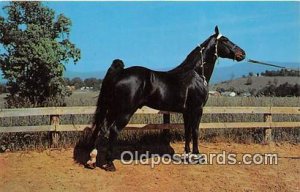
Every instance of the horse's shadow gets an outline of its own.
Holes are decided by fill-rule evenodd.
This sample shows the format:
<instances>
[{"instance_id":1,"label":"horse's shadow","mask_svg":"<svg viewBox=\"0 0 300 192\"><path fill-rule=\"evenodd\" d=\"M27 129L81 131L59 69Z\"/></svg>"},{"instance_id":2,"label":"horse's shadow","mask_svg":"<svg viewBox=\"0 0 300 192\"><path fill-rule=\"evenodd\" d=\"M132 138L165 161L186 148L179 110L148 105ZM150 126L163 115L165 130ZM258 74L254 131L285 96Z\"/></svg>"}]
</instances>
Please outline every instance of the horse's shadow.
<instances>
[{"instance_id":1,"label":"horse's shadow","mask_svg":"<svg viewBox=\"0 0 300 192\"><path fill-rule=\"evenodd\" d=\"M171 140L169 135L162 135L162 138L160 142L155 141L152 145L145 145L127 142L118 142L114 148L113 159L120 160L123 152L126 151L127 155L130 151L133 156L130 156L131 160L139 160L141 154L146 154L150 156L153 154L161 156L167 154L173 155L175 153L174 149L170 145ZM93 148L88 143L92 132L90 128L86 127L82 134L80 138L77 142L74 149L73 157L76 162L80 164L85 165L90 158L90 153ZM103 140L100 142L98 141L97 147L98 153L97 157L96 166L101 168L106 162L107 141ZM125 156L124 154L124 160L128 160L129 155ZM143 135L141 139L142 141L144 136Z\"/></svg>"}]
</instances>

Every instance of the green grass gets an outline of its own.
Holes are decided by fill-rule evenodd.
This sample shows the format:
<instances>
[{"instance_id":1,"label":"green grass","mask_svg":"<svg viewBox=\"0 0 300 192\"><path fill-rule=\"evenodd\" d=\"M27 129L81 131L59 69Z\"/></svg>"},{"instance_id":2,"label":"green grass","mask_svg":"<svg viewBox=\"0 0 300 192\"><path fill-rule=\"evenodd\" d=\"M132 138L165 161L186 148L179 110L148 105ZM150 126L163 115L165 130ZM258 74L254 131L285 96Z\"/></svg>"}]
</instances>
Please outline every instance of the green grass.
<instances>
[{"instance_id":1,"label":"green grass","mask_svg":"<svg viewBox=\"0 0 300 192\"><path fill-rule=\"evenodd\" d=\"M291 107L300 106L300 97L209 97L208 101L206 105L207 106L257 106L266 107L270 106L285 107ZM96 105L97 100L99 92L74 92L70 97L66 99L67 106L91 106Z\"/></svg>"},{"instance_id":2,"label":"green grass","mask_svg":"<svg viewBox=\"0 0 300 192\"><path fill-rule=\"evenodd\" d=\"M5 108L5 100L6 94L0 94L0 109L3 108Z\"/></svg>"},{"instance_id":3,"label":"green grass","mask_svg":"<svg viewBox=\"0 0 300 192\"><path fill-rule=\"evenodd\" d=\"M208 101L206 105L207 106L262 106L260 107L270 106L287 107L300 106L300 97L209 97ZM71 96L66 98L66 102L67 106L95 106L98 98L99 92L81 92L75 91ZM4 99L6 95L1 93L0 98L0 108L5 108L5 101Z\"/></svg>"},{"instance_id":4,"label":"green grass","mask_svg":"<svg viewBox=\"0 0 300 192\"><path fill-rule=\"evenodd\" d=\"M265 107L270 106L287 107L300 106L300 97L209 97L208 101L206 105L207 106L258 106ZM67 106L92 106L96 105L99 92L74 92L70 97L66 99Z\"/></svg>"}]
</instances>

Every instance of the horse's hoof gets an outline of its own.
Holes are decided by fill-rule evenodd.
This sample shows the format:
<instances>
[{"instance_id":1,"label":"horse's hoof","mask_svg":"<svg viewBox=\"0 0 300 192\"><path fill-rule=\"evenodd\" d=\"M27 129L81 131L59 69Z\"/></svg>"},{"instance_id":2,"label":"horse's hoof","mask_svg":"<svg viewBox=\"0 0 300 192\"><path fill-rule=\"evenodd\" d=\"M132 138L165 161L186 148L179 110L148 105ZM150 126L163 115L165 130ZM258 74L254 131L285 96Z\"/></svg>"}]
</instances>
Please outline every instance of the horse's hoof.
<instances>
[{"instance_id":1,"label":"horse's hoof","mask_svg":"<svg viewBox=\"0 0 300 192\"><path fill-rule=\"evenodd\" d=\"M182 160L188 160L188 159L191 154L191 152L187 153L184 153L181 157Z\"/></svg>"},{"instance_id":2,"label":"horse's hoof","mask_svg":"<svg viewBox=\"0 0 300 192\"><path fill-rule=\"evenodd\" d=\"M85 168L91 169L95 169L96 167L96 163L86 163L85 166Z\"/></svg>"},{"instance_id":3,"label":"horse's hoof","mask_svg":"<svg viewBox=\"0 0 300 192\"><path fill-rule=\"evenodd\" d=\"M103 168L105 171L114 172L116 171L116 169L113 163L109 163L105 165L103 165Z\"/></svg>"},{"instance_id":4,"label":"horse's hoof","mask_svg":"<svg viewBox=\"0 0 300 192\"><path fill-rule=\"evenodd\" d=\"M196 164L204 164L206 161L205 157L204 156L204 155L199 154L195 154L192 159L192 161L196 162L195 161L198 163Z\"/></svg>"},{"instance_id":5,"label":"horse's hoof","mask_svg":"<svg viewBox=\"0 0 300 192\"><path fill-rule=\"evenodd\" d=\"M94 169L96 168L96 161L90 160L85 164L85 168Z\"/></svg>"}]
</instances>

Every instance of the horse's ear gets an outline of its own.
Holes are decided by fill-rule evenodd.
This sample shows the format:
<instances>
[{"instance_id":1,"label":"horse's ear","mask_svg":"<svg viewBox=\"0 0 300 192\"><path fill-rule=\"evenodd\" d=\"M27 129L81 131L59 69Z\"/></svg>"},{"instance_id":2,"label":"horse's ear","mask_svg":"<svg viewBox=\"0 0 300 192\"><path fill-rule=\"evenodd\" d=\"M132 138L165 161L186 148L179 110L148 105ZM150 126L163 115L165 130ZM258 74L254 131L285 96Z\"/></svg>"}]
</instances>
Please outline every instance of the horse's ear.
<instances>
[{"instance_id":1,"label":"horse's ear","mask_svg":"<svg viewBox=\"0 0 300 192\"><path fill-rule=\"evenodd\" d=\"M219 30L217 25L215 28L215 34L218 35L219 35Z\"/></svg>"}]
</instances>

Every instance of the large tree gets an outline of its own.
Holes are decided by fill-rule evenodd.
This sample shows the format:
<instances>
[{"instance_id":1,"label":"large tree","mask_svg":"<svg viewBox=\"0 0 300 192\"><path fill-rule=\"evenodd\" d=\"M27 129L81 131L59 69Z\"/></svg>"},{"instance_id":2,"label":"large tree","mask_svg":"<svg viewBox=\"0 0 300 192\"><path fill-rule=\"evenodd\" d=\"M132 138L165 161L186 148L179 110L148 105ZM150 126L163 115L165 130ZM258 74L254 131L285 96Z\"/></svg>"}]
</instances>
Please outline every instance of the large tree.
<instances>
[{"instance_id":1,"label":"large tree","mask_svg":"<svg viewBox=\"0 0 300 192\"><path fill-rule=\"evenodd\" d=\"M66 95L68 94L64 84L63 73L65 69L65 64L72 62L76 63L80 58L80 51L69 39L71 24L71 20L62 14L56 16L54 10L45 6L40 2L11 2L3 8L7 13L6 17L0 16L0 41L2 48L0 46L0 66L3 72L4 78L8 79L8 90L10 94L7 99L8 104L12 106L21 104L25 102L39 106L49 105L49 101L52 101L52 105L61 105Z\"/></svg>"}]
</instances>

